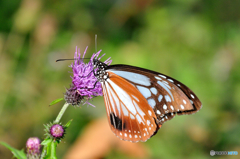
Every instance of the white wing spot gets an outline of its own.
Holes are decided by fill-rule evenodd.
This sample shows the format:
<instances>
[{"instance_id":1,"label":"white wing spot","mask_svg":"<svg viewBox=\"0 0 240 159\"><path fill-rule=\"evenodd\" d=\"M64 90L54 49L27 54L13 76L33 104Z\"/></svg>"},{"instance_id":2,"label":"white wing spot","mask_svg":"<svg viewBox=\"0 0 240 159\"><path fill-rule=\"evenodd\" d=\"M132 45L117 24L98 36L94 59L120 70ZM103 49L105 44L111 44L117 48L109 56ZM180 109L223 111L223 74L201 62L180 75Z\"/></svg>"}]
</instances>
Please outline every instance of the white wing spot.
<instances>
[{"instance_id":1,"label":"white wing spot","mask_svg":"<svg viewBox=\"0 0 240 159\"><path fill-rule=\"evenodd\" d=\"M144 136L146 136L146 133L144 133Z\"/></svg>"},{"instance_id":2,"label":"white wing spot","mask_svg":"<svg viewBox=\"0 0 240 159\"><path fill-rule=\"evenodd\" d=\"M170 96L171 94L172 99L174 100L173 96L170 90L172 88L167 84L169 83L165 84L163 80L163 82L159 81L156 82L167 91Z\"/></svg>"},{"instance_id":3,"label":"white wing spot","mask_svg":"<svg viewBox=\"0 0 240 159\"><path fill-rule=\"evenodd\" d=\"M160 103L163 97L162 95L159 95L158 100Z\"/></svg>"},{"instance_id":4,"label":"white wing spot","mask_svg":"<svg viewBox=\"0 0 240 159\"><path fill-rule=\"evenodd\" d=\"M165 103L163 106L163 109L167 109L167 105Z\"/></svg>"},{"instance_id":5,"label":"white wing spot","mask_svg":"<svg viewBox=\"0 0 240 159\"><path fill-rule=\"evenodd\" d=\"M139 136L135 135L135 139L136 138Z\"/></svg>"},{"instance_id":6,"label":"white wing spot","mask_svg":"<svg viewBox=\"0 0 240 159\"><path fill-rule=\"evenodd\" d=\"M194 100L194 95L192 94L191 95L191 96Z\"/></svg>"},{"instance_id":7,"label":"white wing spot","mask_svg":"<svg viewBox=\"0 0 240 159\"><path fill-rule=\"evenodd\" d=\"M180 87L182 85L178 84L176 85Z\"/></svg>"},{"instance_id":8,"label":"white wing spot","mask_svg":"<svg viewBox=\"0 0 240 159\"><path fill-rule=\"evenodd\" d=\"M162 80L160 77L156 76L154 77L158 80Z\"/></svg>"},{"instance_id":9,"label":"white wing spot","mask_svg":"<svg viewBox=\"0 0 240 159\"><path fill-rule=\"evenodd\" d=\"M132 136L133 135L129 134L129 137L132 138Z\"/></svg>"},{"instance_id":10,"label":"white wing spot","mask_svg":"<svg viewBox=\"0 0 240 159\"><path fill-rule=\"evenodd\" d=\"M151 124L151 127L153 127L153 124Z\"/></svg>"},{"instance_id":11,"label":"white wing spot","mask_svg":"<svg viewBox=\"0 0 240 159\"><path fill-rule=\"evenodd\" d=\"M160 74L157 76L159 76L166 79L166 76Z\"/></svg>"},{"instance_id":12,"label":"white wing spot","mask_svg":"<svg viewBox=\"0 0 240 159\"><path fill-rule=\"evenodd\" d=\"M183 98L183 103L186 104L186 102Z\"/></svg>"},{"instance_id":13,"label":"white wing spot","mask_svg":"<svg viewBox=\"0 0 240 159\"><path fill-rule=\"evenodd\" d=\"M170 108L173 110L174 110L174 108L171 104Z\"/></svg>"},{"instance_id":14,"label":"white wing spot","mask_svg":"<svg viewBox=\"0 0 240 159\"><path fill-rule=\"evenodd\" d=\"M164 118L162 118L162 121L164 121Z\"/></svg>"},{"instance_id":15,"label":"white wing spot","mask_svg":"<svg viewBox=\"0 0 240 159\"><path fill-rule=\"evenodd\" d=\"M135 100L139 102L139 100L136 96L132 95L132 96Z\"/></svg>"},{"instance_id":16,"label":"white wing spot","mask_svg":"<svg viewBox=\"0 0 240 159\"><path fill-rule=\"evenodd\" d=\"M130 118L134 120L135 120L135 117L131 114L130 113Z\"/></svg>"},{"instance_id":17,"label":"white wing spot","mask_svg":"<svg viewBox=\"0 0 240 159\"><path fill-rule=\"evenodd\" d=\"M182 105L180 105L181 109L184 109L184 106Z\"/></svg>"},{"instance_id":18,"label":"white wing spot","mask_svg":"<svg viewBox=\"0 0 240 159\"><path fill-rule=\"evenodd\" d=\"M125 137L127 137L127 133L125 133Z\"/></svg>"},{"instance_id":19,"label":"white wing spot","mask_svg":"<svg viewBox=\"0 0 240 159\"><path fill-rule=\"evenodd\" d=\"M140 133L140 131L137 132Z\"/></svg>"},{"instance_id":20,"label":"white wing spot","mask_svg":"<svg viewBox=\"0 0 240 159\"><path fill-rule=\"evenodd\" d=\"M175 82L171 79L166 79L169 81L173 83Z\"/></svg>"},{"instance_id":21,"label":"white wing spot","mask_svg":"<svg viewBox=\"0 0 240 159\"><path fill-rule=\"evenodd\" d=\"M150 120L147 120L147 124L149 127L150 123Z\"/></svg>"},{"instance_id":22,"label":"white wing spot","mask_svg":"<svg viewBox=\"0 0 240 159\"><path fill-rule=\"evenodd\" d=\"M151 117L152 113L149 109L148 111L148 112Z\"/></svg>"},{"instance_id":23,"label":"white wing spot","mask_svg":"<svg viewBox=\"0 0 240 159\"><path fill-rule=\"evenodd\" d=\"M175 114L171 113L172 116Z\"/></svg>"},{"instance_id":24,"label":"white wing spot","mask_svg":"<svg viewBox=\"0 0 240 159\"><path fill-rule=\"evenodd\" d=\"M167 118L169 117L165 116L166 119L169 119Z\"/></svg>"},{"instance_id":25,"label":"white wing spot","mask_svg":"<svg viewBox=\"0 0 240 159\"><path fill-rule=\"evenodd\" d=\"M145 131L147 131L147 128L145 128Z\"/></svg>"},{"instance_id":26,"label":"white wing spot","mask_svg":"<svg viewBox=\"0 0 240 159\"><path fill-rule=\"evenodd\" d=\"M136 116L137 120L139 123L140 124L141 123L145 124L144 123L141 117L137 114Z\"/></svg>"},{"instance_id":27,"label":"white wing spot","mask_svg":"<svg viewBox=\"0 0 240 159\"><path fill-rule=\"evenodd\" d=\"M171 102L171 97L170 99L169 95L165 95L166 102Z\"/></svg>"},{"instance_id":28,"label":"white wing spot","mask_svg":"<svg viewBox=\"0 0 240 159\"><path fill-rule=\"evenodd\" d=\"M145 87L139 86L137 86L137 88L144 97L147 98L151 96L151 93L149 89Z\"/></svg>"},{"instance_id":29,"label":"white wing spot","mask_svg":"<svg viewBox=\"0 0 240 159\"><path fill-rule=\"evenodd\" d=\"M191 104L193 104L193 102L194 101L190 100Z\"/></svg>"},{"instance_id":30,"label":"white wing spot","mask_svg":"<svg viewBox=\"0 0 240 159\"><path fill-rule=\"evenodd\" d=\"M156 112L157 114L161 114L161 113L158 109Z\"/></svg>"},{"instance_id":31,"label":"white wing spot","mask_svg":"<svg viewBox=\"0 0 240 159\"><path fill-rule=\"evenodd\" d=\"M149 127L149 130L151 130L151 127Z\"/></svg>"},{"instance_id":32,"label":"white wing spot","mask_svg":"<svg viewBox=\"0 0 240 159\"><path fill-rule=\"evenodd\" d=\"M141 138L141 136L138 137Z\"/></svg>"},{"instance_id":33,"label":"white wing spot","mask_svg":"<svg viewBox=\"0 0 240 159\"><path fill-rule=\"evenodd\" d=\"M121 137L122 135L122 133L120 132Z\"/></svg>"},{"instance_id":34,"label":"white wing spot","mask_svg":"<svg viewBox=\"0 0 240 159\"><path fill-rule=\"evenodd\" d=\"M163 81L164 84L169 88L171 88L169 85L167 81Z\"/></svg>"},{"instance_id":35,"label":"white wing spot","mask_svg":"<svg viewBox=\"0 0 240 159\"><path fill-rule=\"evenodd\" d=\"M129 130L129 134L131 131L132 130Z\"/></svg>"},{"instance_id":36,"label":"white wing spot","mask_svg":"<svg viewBox=\"0 0 240 159\"><path fill-rule=\"evenodd\" d=\"M153 88L150 88L151 92L155 95L157 94L157 89L155 87L151 87Z\"/></svg>"},{"instance_id":37,"label":"white wing spot","mask_svg":"<svg viewBox=\"0 0 240 159\"><path fill-rule=\"evenodd\" d=\"M124 115L127 116L128 116L128 111L125 106L121 103L122 110Z\"/></svg>"},{"instance_id":38,"label":"white wing spot","mask_svg":"<svg viewBox=\"0 0 240 159\"><path fill-rule=\"evenodd\" d=\"M132 72L122 71L111 69L109 69L109 70L118 75L122 77L135 83L140 84L146 86L150 86L151 84L150 80L147 76L140 74Z\"/></svg>"},{"instance_id":39,"label":"white wing spot","mask_svg":"<svg viewBox=\"0 0 240 159\"><path fill-rule=\"evenodd\" d=\"M155 100L151 98L147 100L149 105L153 108L155 108L156 104Z\"/></svg>"}]
</instances>

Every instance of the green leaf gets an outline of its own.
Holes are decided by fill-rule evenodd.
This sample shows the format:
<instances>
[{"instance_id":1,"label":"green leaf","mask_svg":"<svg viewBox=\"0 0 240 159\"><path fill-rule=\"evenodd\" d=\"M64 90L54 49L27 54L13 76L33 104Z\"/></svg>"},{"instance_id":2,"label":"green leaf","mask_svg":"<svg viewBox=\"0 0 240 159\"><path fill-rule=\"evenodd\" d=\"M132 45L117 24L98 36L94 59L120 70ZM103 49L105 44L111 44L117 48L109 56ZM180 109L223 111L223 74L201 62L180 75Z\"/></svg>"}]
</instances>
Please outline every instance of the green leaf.
<instances>
[{"instance_id":1,"label":"green leaf","mask_svg":"<svg viewBox=\"0 0 240 159\"><path fill-rule=\"evenodd\" d=\"M65 123L65 126L67 129L70 125L72 121L72 118L66 125Z\"/></svg>"},{"instance_id":2,"label":"green leaf","mask_svg":"<svg viewBox=\"0 0 240 159\"><path fill-rule=\"evenodd\" d=\"M51 106L63 100L64 100L64 98L60 98L58 99L57 99L53 101L48 105Z\"/></svg>"},{"instance_id":3,"label":"green leaf","mask_svg":"<svg viewBox=\"0 0 240 159\"><path fill-rule=\"evenodd\" d=\"M24 154L24 150L18 150L12 147L6 143L4 142L0 142L1 144L7 148L13 153L14 157L18 158L19 159L27 159L27 157L25 153Z\"/></svg>"},{"instance_id":4,"label":"green leaf","mask_svg":"<svg viewBox=\"0 0 240 159\"><path fill-rule=\"evenodd\" d=\"M45 141L44 139L44 142L41 143L46 146L44 146L44 151L46 151L46 157L45 155L44 159L57 159L56 152L57 142L53 141L55 140L53 140L49 139Z\"/></svg>"},{"instance_id":5,"label":"green leaf","mask_svg":"<svg viewBox=\"0 0 240 159\"><path fill-rule=\"evenodd\" d=\"M41 159L44 158L46 158L46 153L47 155L48 148L52 141L52 139L48 138L46 138L46 139L42 141L41 145L45 146L43 148Z\"/></svg>"},{"instance_id":6,"label":"green leaf","mask_svg":"<svg viewBox=\"0 0 240 159\"><path fill-rule=\"evenodd\" d=\"M52 142L52 139L48 138L44 140L43 140L41 144L41 145L46 146Z\"/></svg>"}]
</instances>

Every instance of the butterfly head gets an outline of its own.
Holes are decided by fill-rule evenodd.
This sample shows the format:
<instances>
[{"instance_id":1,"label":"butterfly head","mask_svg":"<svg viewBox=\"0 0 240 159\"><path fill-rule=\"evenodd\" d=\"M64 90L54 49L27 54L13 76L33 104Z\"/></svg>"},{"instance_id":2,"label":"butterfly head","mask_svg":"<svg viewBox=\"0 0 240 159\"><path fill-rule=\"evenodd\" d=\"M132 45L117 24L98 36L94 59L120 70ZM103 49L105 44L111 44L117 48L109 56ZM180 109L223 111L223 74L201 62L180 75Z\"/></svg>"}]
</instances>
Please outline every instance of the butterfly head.
<instances>
[{"instance_id":1,"label":"butterfly head","mask_svg":"<svg viewBox=\"0 0 240 159\"><path fill-rule=\"evenodd\" d=\"M108 73L106 71L106 67L107 69L108 65L96 59L93 59L93 65L95 69L96 67L96 73L95 75L99 82L103 82L104 81L108 78L109 78Z\"/></svg>"}]
</instances>

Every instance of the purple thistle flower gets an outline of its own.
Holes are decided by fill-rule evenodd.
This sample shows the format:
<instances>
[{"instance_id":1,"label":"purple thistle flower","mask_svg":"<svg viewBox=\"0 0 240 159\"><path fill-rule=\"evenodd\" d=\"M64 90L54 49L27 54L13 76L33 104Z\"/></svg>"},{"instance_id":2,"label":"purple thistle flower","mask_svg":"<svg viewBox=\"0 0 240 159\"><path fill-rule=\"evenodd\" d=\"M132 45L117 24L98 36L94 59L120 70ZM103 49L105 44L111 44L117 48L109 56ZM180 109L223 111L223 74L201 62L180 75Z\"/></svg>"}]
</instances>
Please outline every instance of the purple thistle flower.
<instances>
[{"instance_id":1,"label":"purple thistle flower","mask_svg":"<svg viewBox=\"0 0 240 159\"><path fill-rule=\"evenodd\" d=\"M27 153L28 157L32 158L36 157L40 155L41 143L40 139L36 137L32 137L28 139L26 143Z\"/></svg>"},{"instance_id":2,"label":"purple thistle flower","mask_svg":"<svg viewBox=\"0 0 240 159\"><path fill-rule=\"evenodd\" d=\"M65 130L63 126L58 124L54 124L56 125L51 126L50 131L50 135L51 133L52 137L57 138L63 138L64 136Z\"/></svg>"},{"instance_id":3,"label":"purple thistle flower","mask_svg":"<svg viewBox=\"0 0 240 159\"><path fill-rule=\"evenodd\" d=\"M80 50L76 46L76 50L74 58L76 60L69 66L71 67L73 71L72 82L71 88L66 91L65 96L65 100L69 103L73 105L79 105L82 100L85 97L87 100L84 104L88 104L92 106L94 106L87 101L90 99L96 96L102 96L102 90L101 83L97 81L97 79L92 72L97 70L96 69L94 70L93 61L93 59L97 59L97 57L99 61L105 54L98 58L99 54L101 53L101 50L99 51L95 54L93 54L88 63L84 63L83 60L86 53L88 47L87 46L85 50L82 57L81 58ZM104 63L108 65L110 65L112 61L109 57Z\"/></svg>"}]
</instances>

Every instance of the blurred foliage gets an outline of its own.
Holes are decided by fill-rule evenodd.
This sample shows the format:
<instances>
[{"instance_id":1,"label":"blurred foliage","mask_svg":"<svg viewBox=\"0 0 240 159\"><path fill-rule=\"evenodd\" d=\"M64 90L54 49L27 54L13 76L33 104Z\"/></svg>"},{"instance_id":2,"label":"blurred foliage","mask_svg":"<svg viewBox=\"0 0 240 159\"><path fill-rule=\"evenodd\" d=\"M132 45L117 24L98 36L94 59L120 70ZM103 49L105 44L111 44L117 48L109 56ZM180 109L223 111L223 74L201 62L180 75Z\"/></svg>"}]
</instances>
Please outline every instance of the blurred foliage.
<instances>
[{"instance_id":1,"label":"blurred foliage","mask_svg":"<svg viewBox=\"0 0 240 159\"><path fill-rule=\"evenodd\" d=\"M152 158L200 158L209 157L210 150L223 151L240 151L239 125L240 121L240 9L240 1L208 0L164 0L160 1L146 0L118 0L112 1L74 0L68 1L38 0L6 1L0 1L0 93L0 141L3 141L16 148L21 149L25 147L25 143L29 137L37 136L43 139L43 124L54 120L61 107L61 103L50 107L49 103L55 99L63 97L64 90L71 84L69 61L56 63L55 60L61 58L73 58L76 46L80 47L82 52L88 46L87 56L90 57L95 50L94 34L98 34L97 49L102 49L106 54L105 58L112 57L114 64L128 64L146 68L166 74L175 78L187 85L196 93L203 103L203 107L197 114L189 116L179 116L163 125L158 134L143 144L149 149ZM63 143L59 145L57 151L59 159L64 155L89 122L102 116L106 116L104 103L102 97L97 97L90 103L95 104L95 108L85 105L80 108L70 107L64 115L63 122L73 119ZM120 153L114 146L104 158L127 158L130 156ZM0 145L0 158L10 158L12 153Z\"/></svg>"}]
</instances>

